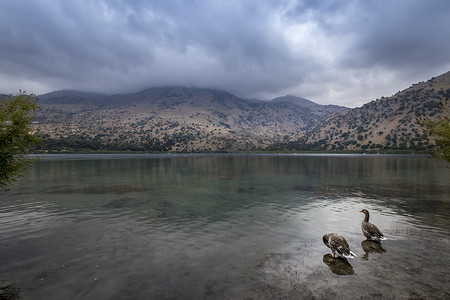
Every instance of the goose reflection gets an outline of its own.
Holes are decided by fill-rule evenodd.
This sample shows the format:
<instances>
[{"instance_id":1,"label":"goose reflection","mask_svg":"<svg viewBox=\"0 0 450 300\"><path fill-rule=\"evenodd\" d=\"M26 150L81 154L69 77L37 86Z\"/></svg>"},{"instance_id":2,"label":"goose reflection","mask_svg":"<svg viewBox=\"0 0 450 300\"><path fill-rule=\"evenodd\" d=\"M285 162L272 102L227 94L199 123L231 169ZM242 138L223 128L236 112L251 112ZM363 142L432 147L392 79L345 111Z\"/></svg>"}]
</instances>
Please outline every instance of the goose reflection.
<instances>
[{"instance_id":1,"label":"goose reflection","mask_svg":"<svg viewBox=\"0 0 450 300\"><path fill-rule=\"evenodd\" d=\"M350 264L347 259L339 257L334 257L330 254L329 253L323 256L323 262L330 268L331 272L337 275L351 275L355 274L353 268Z\"/></svg>"},{"instance_id":2,"label":"goose reflection","mask_svg":"<svg viewBox=\"0 0 450 300\"><path fill-rule=\"evenodd\" d=\"M383 245L379 242L370 240L365 240L361 242L361 245L364 252L364 254L362 257L363 260L368 260L369 256L369 253L383 253L388 252L381 246Z\"/></svg>"}]
</instances>

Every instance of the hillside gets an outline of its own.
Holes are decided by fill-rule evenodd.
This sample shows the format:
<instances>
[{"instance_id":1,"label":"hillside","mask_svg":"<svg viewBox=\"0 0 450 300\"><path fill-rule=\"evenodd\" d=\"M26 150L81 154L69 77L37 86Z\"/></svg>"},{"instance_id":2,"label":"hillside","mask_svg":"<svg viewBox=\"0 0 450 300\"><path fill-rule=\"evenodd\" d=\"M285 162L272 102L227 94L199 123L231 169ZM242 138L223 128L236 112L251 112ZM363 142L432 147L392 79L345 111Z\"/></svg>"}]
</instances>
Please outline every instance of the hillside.
<instances>
[{"instance_id":1,"label":"hillside","mask_svg":"<svg viewBox=\"0 0 450 300\"><path fill-rule=\"evenodd\" d=\"M152 151L181 151L185 152L262 150L277 142L295 141L303 137L306 131L329 116L347 112L348 108L329 105L320 105L305 99L292 96L281 97L268 102L256 100L245 100L228 93L216 90L174 87L148 89L137 93L110 96L73 91L60 91L38 96L40 108L36 113L34 128L35 132L42 136L47 150L129 150Z\"/></svg>"},{"instance_id":2,"label":"hillside","mask_svg":"<svg viewBox=\"0 0 450 300\"><path fill-rule=\"evenodd\" d=\"M79 150L120 150L153 151L208 152L266 150L322 150L374 151L397 150L424 151L433 146L425 131L415 120L419 117L435 117L442 114L441 102L447 105L450 92L450 71L426 82L418 83L390 97L383 97L353 109L332 105L320 105L309 100L293 96L286 96L267 101L241 99L229 93L219 90L176 87L152 88L130 94L108 95L71 91L58 91L39 96L39 107L33 126L35 133L41 136L45 144L43 150L56 151Z\"/></svg>"},{"instance_id":3,"label":"hillside","mask_svg":"<svg viewBox=\"0 0 450 300\"><path fill-rule=\"evenodd\" d=\"M440 102L447 106L450 93L450 72L446 73L425 82L418 83L405 90L401 91L390 97L385 97L370 102L359 108L352 109L343 115L329 118L306 133L300 144L307 145L317 149L328 150L372 150L376 151L390 149L410 149L422 151L432 146L426 133L422 127L417 124L416 119L420 117L435 117L443 112Z\"/></svg>"}]
</instances>

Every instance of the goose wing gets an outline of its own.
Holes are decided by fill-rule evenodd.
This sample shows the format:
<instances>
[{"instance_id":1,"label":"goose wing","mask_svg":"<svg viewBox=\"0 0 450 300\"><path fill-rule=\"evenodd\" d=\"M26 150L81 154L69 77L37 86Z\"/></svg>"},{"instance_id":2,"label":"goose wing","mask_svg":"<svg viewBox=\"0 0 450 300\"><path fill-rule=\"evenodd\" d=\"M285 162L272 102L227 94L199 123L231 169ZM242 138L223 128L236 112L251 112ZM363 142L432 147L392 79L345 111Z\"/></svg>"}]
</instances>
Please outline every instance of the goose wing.
<instances>
[{"instance_id":1,"label":"goose wing","mask_svg":"<svg viewBox=\"0 0 450 300\"><path fill-rule=\"evenodd\" d=\"M374 237L380 239L384 238L384 236L381 232L377 227L377 226L368 222L363 222L362 227L363 231L367 232L371 237Z\"/></svg>"},{"instance_id":2,"label":"goose wing","mask_svg":"<svg viewBox=\"0 0 450 300\"><path fill-rule=\"evenodd\" d=\"M345 255L347 255L346 256L350 254L350 248L348 243L345 238L337 234L333 235L331 235L329 239L330 248L334 250L340 254Z\"/></svg>"}]
</instances>

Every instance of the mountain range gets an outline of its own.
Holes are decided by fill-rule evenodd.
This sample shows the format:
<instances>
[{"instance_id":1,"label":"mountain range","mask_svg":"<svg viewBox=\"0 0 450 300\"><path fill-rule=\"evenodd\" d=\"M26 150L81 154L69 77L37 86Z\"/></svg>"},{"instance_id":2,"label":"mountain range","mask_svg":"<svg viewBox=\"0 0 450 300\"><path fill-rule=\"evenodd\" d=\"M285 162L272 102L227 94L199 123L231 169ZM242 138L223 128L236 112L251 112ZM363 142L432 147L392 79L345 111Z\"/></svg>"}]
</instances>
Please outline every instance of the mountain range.
<instances>
[{"instance_id":1,"label":"mountain range","mask_svg":"<svg viewBox=\"0 0 450 300\"><path fill-rule=\"evenodd\" d=\"M435 117L443 113L440 102L447 102L450 94L450 71L426 82L419 83L390 97L381 98L354 109L333 105L321 105L306 99L294 96L282 96L269 101L239 98L227 92L211 89L176 87L164 87L150 88L137 93L110 95L64 90L37 96L40 108L36 111L33 126L34 133L41 136L44 143L40 150L53 151L86 151L90 150L131 151L221 152L244 151L275 151L332 150L377 151L402 149L425 150L433 145L422 127L416 123L416 118L424 116Z\"/></svg>"}]
</instances>

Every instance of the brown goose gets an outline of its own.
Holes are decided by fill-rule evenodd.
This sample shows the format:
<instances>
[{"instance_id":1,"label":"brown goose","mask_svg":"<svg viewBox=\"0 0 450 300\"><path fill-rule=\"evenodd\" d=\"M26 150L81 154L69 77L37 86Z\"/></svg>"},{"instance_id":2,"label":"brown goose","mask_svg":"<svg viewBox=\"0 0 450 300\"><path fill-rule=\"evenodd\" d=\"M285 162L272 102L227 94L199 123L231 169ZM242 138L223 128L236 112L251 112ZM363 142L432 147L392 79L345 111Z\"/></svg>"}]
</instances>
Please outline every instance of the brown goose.
<instances>
[{"instance_id":1,"label":"brown goose","mask_svg":"<svg viewBox=\"0 0 450 300\"><path fill-rule=\"evenodd\" d=\"M324 244L332 250L333 257L335 257L335 252L339 256L345 258L355 258L358 256L357 255L353 253L350 249L349 245L344 237L338 234L334 233L328 233L323 236L323 240Z\"/></svg>"},{"instance_id":2,"label":"brown goose","mask_svg":"<svg viewBox=\"0 0 450 300\"><path fill-rule=\"evenodd\" d=\"M361 228L363 233L367 240L373 240L378 241L383 240L387 240L378 228L374 224L370 223L369 222L369 213L366 209L362 209L360 212L364 213L365 217L361 224Z\"/></svg>"}]
</instances>

